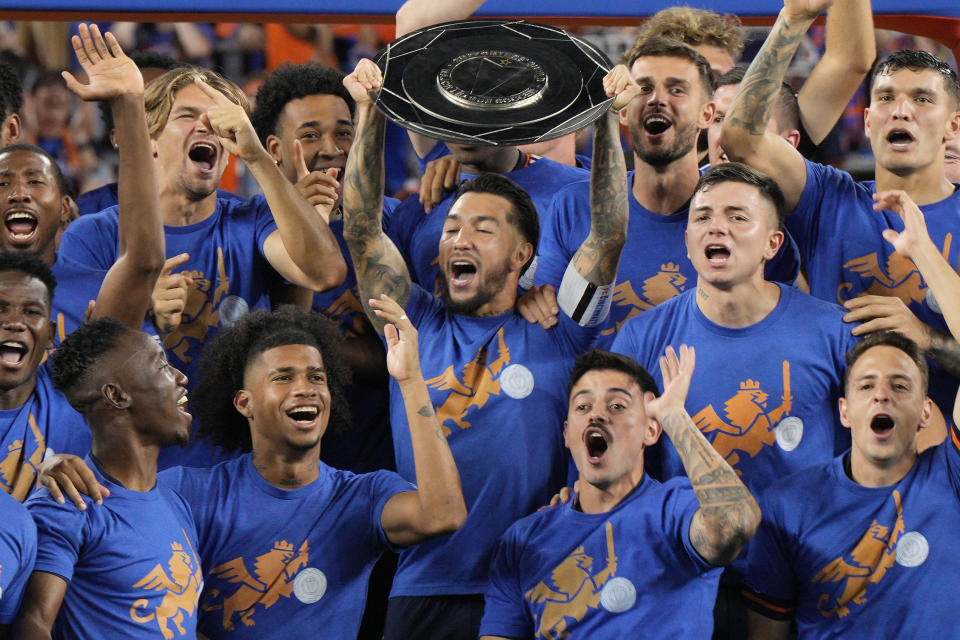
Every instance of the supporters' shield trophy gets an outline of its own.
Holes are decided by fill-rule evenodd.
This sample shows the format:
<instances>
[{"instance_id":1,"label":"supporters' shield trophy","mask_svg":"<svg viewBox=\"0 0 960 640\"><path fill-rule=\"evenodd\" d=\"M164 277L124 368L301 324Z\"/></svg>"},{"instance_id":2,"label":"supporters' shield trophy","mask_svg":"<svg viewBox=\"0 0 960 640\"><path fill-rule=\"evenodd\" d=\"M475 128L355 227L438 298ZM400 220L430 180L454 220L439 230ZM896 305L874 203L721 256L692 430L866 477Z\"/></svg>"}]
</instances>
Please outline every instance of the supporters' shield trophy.
<instances>
[{"instance_id":1,"label":"supporters' shield trophy","mask_svg":"<svg viewBox=\"0 0 960 640\"><path fill-rule=\"evenodd\" d=\"M375 59L383 74L383 86L374 103L387 117L407 129L432 138L455 143L505 146L544 141L564 135L593 122L613 102L605 93L601 82L612 64L597 47L559 28L525 21L484 19L441 23L411 33L382 48Z\"/></svg>"}]
</instances>

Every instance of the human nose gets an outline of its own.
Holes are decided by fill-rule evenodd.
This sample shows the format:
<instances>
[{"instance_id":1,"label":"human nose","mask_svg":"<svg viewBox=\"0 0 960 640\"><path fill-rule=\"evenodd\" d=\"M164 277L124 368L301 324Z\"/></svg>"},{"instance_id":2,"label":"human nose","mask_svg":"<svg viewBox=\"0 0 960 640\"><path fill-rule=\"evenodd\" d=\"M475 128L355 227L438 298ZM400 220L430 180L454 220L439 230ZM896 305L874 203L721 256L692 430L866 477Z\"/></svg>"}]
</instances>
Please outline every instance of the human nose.
<instances>
[{"instance_id":1,"label":"human nose","mask_svg":"<svg viewBox=\"0 0 960 640\"><path fill-rule=\"evenodd\" d=\"M7 195L8 202L28 202L30 199L30 195L29 191L26 187L26 181L19 176L11 178L11 183Z\"/></svg>"},{"instance_id":2,"label":"human nose","mask_svg":"<svg viewBox=\"0 0 960 640\"><path fill-rule=\"evenodd\" d=\"M912 117L912 103L907 96L902 96L896 100L892 114L895 119L910 120Z\"/></svg>"}]
</instances>

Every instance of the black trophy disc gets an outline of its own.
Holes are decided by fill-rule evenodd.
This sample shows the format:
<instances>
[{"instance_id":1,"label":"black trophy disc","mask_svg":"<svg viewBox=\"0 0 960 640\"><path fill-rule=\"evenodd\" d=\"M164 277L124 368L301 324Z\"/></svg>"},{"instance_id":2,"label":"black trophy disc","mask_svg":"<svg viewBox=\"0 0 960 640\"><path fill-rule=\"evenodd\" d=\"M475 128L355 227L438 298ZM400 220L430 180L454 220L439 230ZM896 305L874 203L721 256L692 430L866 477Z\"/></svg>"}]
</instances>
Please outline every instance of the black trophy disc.
<instances>
[{"instance_id":1,"label":"black trophy disc","mask_svg":"<svg viewBox=\"0 0 960 640\"><path fill-rule=\"evenodd\" d=\"M573 132L594 121L611 103L601 84L611 65L607 56L593 45L558 28L530 22L510 20L469 20L437 24L411 33L383 48L375 59L383 74L383 86L374 104L395 123L429 137L455 143L505 146L544 141Z\"/></svg>"}]
</instances>

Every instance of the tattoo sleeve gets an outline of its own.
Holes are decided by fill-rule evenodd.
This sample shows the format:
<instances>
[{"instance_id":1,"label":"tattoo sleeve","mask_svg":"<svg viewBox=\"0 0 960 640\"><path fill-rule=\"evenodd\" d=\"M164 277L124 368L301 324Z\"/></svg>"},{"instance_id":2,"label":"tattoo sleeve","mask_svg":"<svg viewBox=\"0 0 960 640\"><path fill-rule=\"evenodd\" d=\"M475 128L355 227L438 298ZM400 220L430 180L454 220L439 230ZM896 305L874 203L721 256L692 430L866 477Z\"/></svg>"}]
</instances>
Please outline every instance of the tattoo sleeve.
<instances>
[{"instance_id":1,"label":"tattoo sleeve","mask_svg":"<svg viewBox=\"0 0 960 640\"><path fill-rule=\"evenodd\" d=\"M344 233L354 265L363 305L371 322L379 332L383 332L384 321L376 316L368 306L368 300L386 293L404 307L409 299L412 285L405 262L399 251L382 230L382 214L384 183L384 143L385 121L383 115L372 106L358 106L358 125L352 150L347 159L343 188Z\"/></svg>"},{"instance_id":2,"label":"tattoo sleeve","mask_svg":"<svg viewBox=\"0 0 960 640\"><path fill-rule=\"evenodd\" d=\"M696 494L700 507L693 519L690 530L690 541L703 558L715 565L727 564L732 561L745 543L753 536L760 519L760 510L754 498L735 472L699 431L685 410L672 412L660 418L660 423L679 455Z\"/></svg>"},{"instance_id":3,"label":"tattoo sleeve","mask_svg":"<svg viewBox=\"0 0 960 640\"><path fill-rule=\"evenodd\" d=\"M930 327L930 345L929 354L938 365L945 371L954 377L960 379L960 344L948 333Z\"/></svg>"},{"instance_id":4,"label":"tattoo sleeve","mask_svg":"<svg viewBox=\"0 0 960 640\"><path fill-rule=\"evenodd\" d=\"M595 123L595 136L591 174L591 231L571 260L579 274L592 284L599 286L608 285L615 280L621 252L625 242L629 210L625 158L619 143L619 133L618 120L614 114L608 112Z\"/></svg>"},{"instance_id":5,"label":"tattoo sleeve","mask_svg":"<svg viewBox=\"0 0 960 640\"><path fill-rule=\"evenodd\" d=\"M776 98L791 60L799 46L811 22L789 25L781 13L763 46L748 69L741 83L738 94L726 116L724 125L729 128L743 128L752 135L764 136L767 124L775 108Z\"/></svg>"}]
</instances>

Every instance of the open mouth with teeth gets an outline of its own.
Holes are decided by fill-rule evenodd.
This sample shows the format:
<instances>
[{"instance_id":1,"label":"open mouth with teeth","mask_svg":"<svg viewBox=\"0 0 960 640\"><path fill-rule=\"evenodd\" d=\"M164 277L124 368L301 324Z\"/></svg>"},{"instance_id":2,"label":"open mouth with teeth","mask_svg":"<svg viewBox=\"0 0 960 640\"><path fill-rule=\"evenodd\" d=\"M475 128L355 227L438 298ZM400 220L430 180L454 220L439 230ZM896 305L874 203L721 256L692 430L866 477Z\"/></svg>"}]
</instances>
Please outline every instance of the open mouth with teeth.
<instances>
[{"instance_id":1,"label":"open mouth with teeth","mask_svg":"<svg viewBox=\"0 0 960 640\"><path fill-rule=\"evenodd\" d=\"M28 347L23 342L13 341L6 341L0 344L0 359L4 364L16 366L21 364L29 351Z\"/></svg>"},{"instance_id":2,"label":"open mouth with teeth","mask_svg":"<svg viewBox=\"0 0 960 640\"><path fill-rule=\"evenodd\" d=\"M38 219L34 214L24 211L16 211L6 214L4 221L7 231L14 241L22 241L30 239L34 234L38 225Z\"/></svg>"},{"instance_id":3,"label":"open mouth with teeth","mask_svg":"<svg viewBox=\"0 0 960 640\"><path fill-rule=\"evenodd\" d=\"M217 148L212 144L205 142L198 142L189 148L188 156L190 160L206 171L212 171L216 165L218 154Z\"/></svg>"},{"instance_id":4,"label":"open mouth with teeth","mask_svg":"<svg viewBox=\"0 0 960 640\"><path fill-rule=\"evenodd\" d=\"M649 135L657 136L668 130L673 124L665 117L657 115L653 115L644 119L644 129Z\"/></svg>"},{"instance_id":5,"label":"open mouth with teeth","mask_svg":"<svg viewBox=\"0 0 960 640\"><path fill-rule=\"evenodd\" d=\"M895 425L893 419L889 416L885 414L878 414L871 420L870 427L871 431L879 436L886 436L892 431Z\"/></svg>"},{"instance_id":6,"label":"open mouth with teeth","mask_svg":"<svg viewBox=\"0 0 960 640\"><path fill-rule=\"evenodd\" d=\"M603 428L592 426L584 431L583 438L587 450L588 460L592 463L596 463L600 462L607 450L609 445L609 435Z\"/></svg>"},{"instance_id":7,"label":"open mouth with teeth","mask_svg":"<svg viewBox=\"0 0 960 640\"><path fill-rule=\"evenodd\" d=\"M319 415L319 408L315 406L303 406L299 407L294 407L286 412L289 417L302 426L311 426L315 422Z\"/></svg>"},{"instance_id":8,"label":"open mouth with teeth","mask_svg":"<svg viewBox=\"0 0 960 640\"><path fill-rule=\"evenodd\" d=\"M909 132L901 129L897 129L890 132L887 137L887 141L894 149L906 147L915 140Z\"/></svg>"},{"instance_id":9,"label":"open mouth with teeth","mask_svg":"<svg viewBox=\"0 0 960 640\"><path fill-rule=\"evenodd\" d=\"M717 265L725 263L730 256L730 252L728 248L718 245L710 245L705 249L705 254L709 262Z\"/></svg>"},{"instance_id":10,"label":"open mouth with teeth","mask_svg":"<svg viewBox=\"0 0 960 640\"><path fill-rule=\"evenodd\" d=\"M188 403L188 396L186 393L178 400L177 405L178 410L184 413L188 413L187 407Z\"/></svg>"},{"instance_id":11,"label":"open mouth with teeth","mask_svg":"<svg viewBox=\"0 0 960 640\"><path fill-rule=\"evenodd\" d=\"M454 286L463 287L468 286L475 278L477 271L477 266L470 262L461 260L452 261L450 268L451 277L451 282Z\"/></svg>"}]
</instances>

